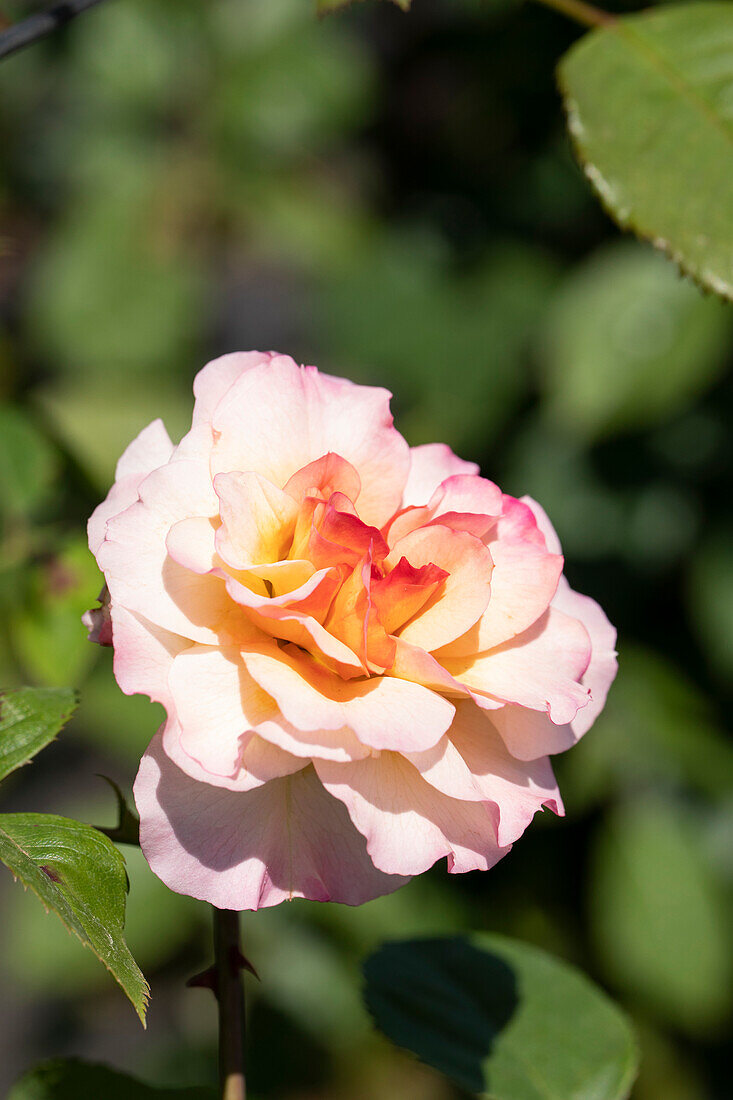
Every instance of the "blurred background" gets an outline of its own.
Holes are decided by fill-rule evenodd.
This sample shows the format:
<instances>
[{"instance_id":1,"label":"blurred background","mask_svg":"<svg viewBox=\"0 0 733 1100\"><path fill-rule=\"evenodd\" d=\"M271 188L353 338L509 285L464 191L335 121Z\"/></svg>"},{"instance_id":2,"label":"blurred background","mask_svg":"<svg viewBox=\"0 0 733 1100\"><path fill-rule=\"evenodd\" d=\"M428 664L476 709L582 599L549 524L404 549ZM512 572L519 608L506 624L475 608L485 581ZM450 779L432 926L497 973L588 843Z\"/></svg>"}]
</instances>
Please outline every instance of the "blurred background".
<instances>
[{"instance_id":1,"label":"blurred background","mask_svg":"<svg viewBox=\"0 0 733 1100\"><path fill-rule=\"evenodd\" d=\"M416 0L409 17L390 4L365 3L317 21L310 0L108 0L54 37L0 64L0 682L78 686L83 702L60 741L2 786L2 808L62 812L100 825L113 823L113 797L96 773L109 775L127 789L161 714L151 703L119 693L108 653L88 644L78 617L96 598L101 578L86 548L85 519L107 491L120 450L151 418L162 416L175 439L190 421L192 376L208 359L230 350L275 348L327 370L392 389L397 425L413 444L442 439L512 494L530 493L546 506L563 540L570 583L600 600L619 630L620 674L604 715L580 746L556 763L568 818L539 817L508 859L488 874L450 877L439 867L396 894L356 910L300 902L244 917L245 948L263 979L250 985L251 1091L259 1098L450 1100L454 1088L376 1035L360 1002L360 959L384 938L473 928L500 931L537 943L583 967L628 1009L638 1028L644 1057L635 1100L703 1100L730 1097L730 1068L723 1062L733 989L733 748L730 738L733 660L733 312L700 292L651 248L619 236L570 157L552 67L577 31L543 9L500 0ZM153 986L147 1034L105 971L37 902L0 871L0 1095L34 1061L58 1054L105 1060L153 1083L203 1084L213 1080L216 1019L211 995L182 984L210 961L207 907L170 893L151 875L138 851L129 851L128 941ZM1 15L15 19L40 5L3 0Z\"/></svg>"}]
</instances>

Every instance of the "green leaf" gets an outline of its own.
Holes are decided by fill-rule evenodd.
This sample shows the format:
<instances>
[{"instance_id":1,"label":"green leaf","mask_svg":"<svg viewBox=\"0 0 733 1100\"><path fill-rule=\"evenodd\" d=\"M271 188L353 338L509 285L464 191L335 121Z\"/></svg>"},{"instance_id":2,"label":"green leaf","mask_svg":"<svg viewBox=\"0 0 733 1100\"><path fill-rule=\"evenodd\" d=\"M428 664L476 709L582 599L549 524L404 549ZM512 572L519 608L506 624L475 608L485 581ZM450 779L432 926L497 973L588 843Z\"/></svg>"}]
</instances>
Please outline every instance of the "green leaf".
<instances>
[{"instance_id":1,"label":"green leaf","mask_svg":"<svg viewBox=\"0 0 733 1100\"><path fill-rule=\"evenodd\" d=\"M129 376L122 371L116 378L86 380L80 377L37 390L36 399L61 439L101 491L105 492L113 480L117 458L133 438L151 421L165 412L165 424L172 438L179 438L190 427L190 397L179 386L151 379L144 385L131 385Z\"/></svg>"},{"instance_id":2,"label":"green leaf","mask_svg":"<svg viewBox=\"0 0 733 1100\"><path fill-rule=\"evenodd\" d=\"M76 934L84 945L89 947L111 972L131 1001L143 1023L149 990L146 980L134 961L123 936L127 882L124 859L112 843L94 828L63 817L38 814L2 814L0 818L0 859L21 882L35 893L47 908L54 911L70 931Z\"/></svg>"},{"instance_id":3,"label":"green leaf","mask_svg":"<svg viewBox=\"0 0 733 1100\"><path fill-rule=\"evenodd\" d=\"M321 341L326 357L334 362L347 362L359 381L390 383L399 393L406 409L400 419L402 430L412 444L444 439L459 453L482 452L523 398L529 381L524 365L536 322L556 273L542 251L505 243L492 248L482 263L458 279L449 267L439 241L430 234L411 233L398 236L381 236L343 269L332 272L316 298L312 319L315 339ZM460 369L461 385L455 386L456 370Z\"/></svg>"},{"instance_id":4,"label":"green leaf","mask_svg":"<svg viewBox=\"0 0 733 1100\"><path fill-rule=\"evenodd\" d=\"M144 174L149 161L143 161L132 179L122 176L113 188L99 188L66 206L66 217L49 231L35 257L29 280L26 324L28 332L46 356L60 366L73 364L72 378L98 381L104 373L138 381L152 371L158 376L167 369L173 371L195 344L202 312L200 307L201 279L190 252L181 245L181 234L164 224L170 192L164 179ZM94 427L86 423L85 430L94 435Z\"/></svg>"},{"instance_id":5,"label":"green leaf","mask_svg":"<svg viewBox=\"0 0 733 1100\"><path fill-rule=\"evenodd\" d=\"M709 1029L722 1022L731 1004L732 963L726 908L718 885L706 864L702 841L681 805L645 796L618 809L603 825L594 850L590 886L591 916L599 956L610 978L663 1021L696 1034L708 1035Z\"/></svg>"},{"instance_id":6,"label":"green leaf","mask_svg":"<svg viewBox=\"0 0 733 1100\"><path fill-rule=\"evenodd\" d=\"M58 460L54 448L28 417L18 409L6 404L0 404L0 483L3 487L1 512L12 515L26 515L42 502L57 472Z\"/></svg>"},{"instance_id":7,"label":"green leaf","mask_svg":"<svg viewBox=\"0 0 733 1100\"><path fill-rule=\"evenodd\" d=\"M37 753L54 739L73 713L77 705L75 693L70 689L45 689L23 688L17 690L0 692L0 781L16 769L29 762Z\"/></svg>"},{"instance_id":8,"label":"green leaf","mask_svg":"<svg viewBox=\"0 0 733 1100\"><path fill-rule=\"evenodd\" d=\"M614 21L584 37L562 60L558 73L577 154L608 212L625 228L629 228L662 249L703 286L733 300L733 5L722 1L667 6Z\"/></svg>"},{"instance_id":9,"label":"green leaf","mask_svg":"<svg viewBox=\"0 0 733 1100\"><path fill-rule=\"evenodd\" d=\"M683 671L654 652L628 643L623 647L623 673L615 683L603 712L598 719L592 736L583 739L572 752L557 760L561 786L573 813L607 800L653 788L694 789L709 799L718 800L733 790L733 743L718 723L709 699L688 678Z\"/></svg>"},{"instance_id":10,"label":"green leaf","mask_svg":"<svg viewBox=\"0 0 733 1100\"><path fill-rule=\"evenodd\" d=\"M706 298L687 280L681 278L663 258L632 242L625 241L603 248L572 270L551 301L547 321L537 344L546 366L545 384L549 399L548 413L559 425L584 439L595 439L619 430L640 428L666 418L711 384L726 363L731 327L729 308L717 300Z\"/></svg>"},{"instance_id":11,"label":"green leaf","mask_svg":"<svg viewBox=\"0 0 733 1100\"><path fill-rule=\"evenodd\" d=\"M503 937L483 935L397 942L384 946L365 962L366 1002L381 1030L399 1046L405 1047L470 1091L497 1100L618 1100L627 1097L637 1071L637 1052L630 1026L619 1009L580 972L540 950Z\"/></svg>"},{"instance_id":12,"label":"green leaf","mask_svg":"<svg viewBox=\"0 0 733 1100\"><path fill-rule=\"evenodd\" d=\"M29 1071L11 1088L6 1100L80 1100L84 1098L103 1100L214 1100L215 1092L206 1088L153 1088L125 1074L101 1065L89 1064L81 1061L57 1059L42 1064Z\"/></svg>"},{"instance_id":13,"label":"green leaf","mask_svg":"<svg viewBox=\"0 0 733 1100\"><path fill-rule=\"evenodd\" d=\"M6 973L30 993L45 999L51 990L61 988L68 997L91 997L103 991L109 980L107 974L90 951L80 951L75 937L69 936L60 921L50 921L36 900L17 890L11 892L3 904L3 946ZM191 939L206 918L205 908L193 899L170 891L150 870L140 848L125 848L125 866L130 884L125 911L125 939L140 967L147 972L170 963ZM96 819L95 807L86 806L78 810L87 819Z\"/></svg>"},{"instance_id":14,"label":"green leaf","mask_svg":"<svg viewBox=\"0 0 733 1100\"><path fill-rule=\"evenodd\" d=\"M10 618L13 647L27 676L36 682L51 686L80 682L86 672L98 657L100 647L90 644L81 617L85 610L95 605L102 582L98 568L88 549L86 538L80 535L38 564L27 567L27 590L23 603Z\"/></svg>"}]
</instances>

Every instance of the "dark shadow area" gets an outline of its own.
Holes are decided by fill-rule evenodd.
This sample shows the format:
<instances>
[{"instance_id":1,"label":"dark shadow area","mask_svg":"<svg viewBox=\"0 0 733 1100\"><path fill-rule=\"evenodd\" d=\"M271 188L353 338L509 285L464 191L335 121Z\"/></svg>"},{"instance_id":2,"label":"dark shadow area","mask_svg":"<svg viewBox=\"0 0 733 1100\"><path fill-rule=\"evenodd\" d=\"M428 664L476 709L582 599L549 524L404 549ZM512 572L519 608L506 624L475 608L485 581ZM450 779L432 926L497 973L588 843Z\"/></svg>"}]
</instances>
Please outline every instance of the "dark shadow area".
<instances>
[{"instance_id":1,"label":"dark shadow area","mask_svg":"<svg viewBox=\"0 0 733 1100\"><path fill-rule=\"evenodd\" d=\"M331 1061L328 1049L286 1015L263 1000L258 1000L248 1022L247 1064L248 1089L256 1096L275 1097L290 1095L291 1091L314 1092L325 1087L332 1073Z\"/></svg>"},{"instance_id":2,"label":"dark shadow area","mask_svg":"<svg viewBox=\"0 0 733 1100\"><path fill-rule=\"evenodd\" d=\"M457 936L385 945L367 960L364 966L366 1004L392 1042L414 1051L421 1060L440 1069L472 1092L483 1092L487 1087L483 1065L497 1038L510 1022L518 1006L517 981L512 968L496 956L475 947L464 937Z\"/></svg>"}]
</instances>

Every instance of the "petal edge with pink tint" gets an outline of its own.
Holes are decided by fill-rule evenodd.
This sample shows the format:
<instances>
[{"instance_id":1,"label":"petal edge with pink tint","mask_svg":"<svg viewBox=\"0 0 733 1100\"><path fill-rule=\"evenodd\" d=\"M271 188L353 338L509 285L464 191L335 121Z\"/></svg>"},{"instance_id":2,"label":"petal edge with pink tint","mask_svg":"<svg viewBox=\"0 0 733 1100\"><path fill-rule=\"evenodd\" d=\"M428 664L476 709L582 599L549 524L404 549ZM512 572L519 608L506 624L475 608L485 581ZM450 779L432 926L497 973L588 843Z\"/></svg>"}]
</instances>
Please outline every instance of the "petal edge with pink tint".
<instances>
[{"instance_id":1,"label":"petal edge with pink tint","mask_svg":"<svg viewBox=\"0 0 733 1100\"><path fill-rule=\"evenodd\" d=\"M298 897L357 905L401 887L408 879L379 872L368 856L363 838L351 823L343 806L327 794L311 767L242 794L196 781L180 770L165 754L158 734L143 758L133 791L139 815L141 848L153 872L172 890L235 911L258 909Z\"/></svg>"},{"instance_id":2,"label":"petal edge with pink tint","mask_svg":"<svg viewBox=\"0 0 733 1100\"><path fill-rule=\"evenodd\" d=\"M479 466L475 463L463 460L453 453L447 445L439 443L421 445L410 448L410 467L402 498L402 507L427 505L435 491L445 479L455 475L479 475Z\"/></svg>"},{"instance_id":3,"label":"petal edge with pink tint","mask_svg":"<svg viewBox=\"0 0 733 1100\"><path fill-rule=\"evenodd\" d=\"M408 472L409 456L407 444L394 428L386 390L361 386L316 372L315 368L299 367L288 356L276 356L264 367L255 367L241 375L219 404L213 422L217 435L212 452L212 473L238 470L259 472L282 488L300 470L317 458L332 452L342 457L356 469L362 484L357 507L364 522L380 527L398 507ZM273 391L279 394L276 404L270 399ZM268 409L266 418L259 410Z\"/></svg>"},{"instance_id":4,"label":"petal edge with pink tint","mask_svg":"<svg viewBox=\"0 0 733 1100\"><path fill-rule=\"evenodd\" d=\"M274 357L274 353L248 352L236 352L223 355L211 361L197 373L193 383L193 389L195 400L192 422L194 427L201 423L211 423L218 405L227 392L244 372L256 366L265 365Z\"/></svg>"},{"instance_id":5,"label":"petal edge with pink tint","mask_svg":"<svg viewBox=\"0 0 733 1100\"><path fill-rule=\"evenodd\" d=\"M422 873L444 856L448 857L448 870L456 873L477 869L485 870L494 865L509 849L499 847L496 837L498 817L496 808L487 803L463 801L449 797L432 787L409 761L397 753L383 753L379 756L348 764L316 761L315 768L326 789L344 803L354 824L366 839L368 852L376 866L390 874L414 875Z\"/></svg>"},{"instance_id":6,"label":"petal edge with pink tint","mask_svg":"<svg viewBox=\"0 0 733 1100\"><path fill-rule=\"evenodd\" d=\"M89 546L95 557L106 536L107 521L123 511L138 499L138 487L143 478L153 471L168 462L173 451L173 445L161 419L152 422L130 443L117 463L115 481L104 501L98 505L90 518L87 526Z\"/></svg>"},{"instance_id":7,"label":"petal edge with pink tint","mask_svg":"<svg viewBox=\"0 0 733 1100\"><path fill-rule=\"evenodd\" d=\"M517 703L532 710L547 712L554 723L563 725L571 721L580 709L588 703L589 692L579 682L588 665L591 654L591 645L587 630L579 621L551 608L533 626L513 640L487 652L461 658L442 658L442 663L455 678L475 691L507 703Z\"/></svg>"},{"instance_id":8,"label":"petal edge with pink tint","mask_svg":"<svg viewBox=\"0 0 733 1100\"><path fill-rule=\"evenodd\" d=\"M563 811L562 801L548 757L530 761L519 761L512 756L493 724L494 715L489 716L470 702L458 702L454 723L442 741L431 750L420 754L411 754L409 758L428 782L451 797L472 801L491 801L499 810L497 839L501 848L518 840L536 813L546 806L560 815Z\"/></svg>"}]
</instances>

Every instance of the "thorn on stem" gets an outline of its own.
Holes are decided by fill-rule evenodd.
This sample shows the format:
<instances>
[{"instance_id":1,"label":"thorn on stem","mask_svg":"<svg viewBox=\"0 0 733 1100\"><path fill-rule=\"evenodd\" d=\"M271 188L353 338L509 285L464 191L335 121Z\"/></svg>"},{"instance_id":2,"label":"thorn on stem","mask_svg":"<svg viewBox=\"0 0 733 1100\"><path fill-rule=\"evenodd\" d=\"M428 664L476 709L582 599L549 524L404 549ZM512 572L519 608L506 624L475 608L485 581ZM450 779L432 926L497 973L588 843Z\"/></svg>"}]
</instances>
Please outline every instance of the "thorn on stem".
<instances>
[{"instance_id":1,"label":"thorn on stem","mask_svg":"<svg viewBox=\"0 0 733 1100\"><path fill-rule=\"evenodd\" d=\"M208 989L218 997L218 978L216 967L213 965L188 979L185 984L187 988L203 988ZM260 977L252 963L247 958L237 947L231 947L228 958L230 975L235 979L241 969L250 973L259 981Z\"/></svg>"},{"instance_id":2,"label":"thorn on stem","mask_svg":"<svg viewBox=\"0 0 733 1100\"><path fill-rule=\"evenodd\" d=\"M187 988L202 988L209 989L217 997L217 977L215 967L212 966L190 978L185 983Z\"/></svg>"}]
</instances>

